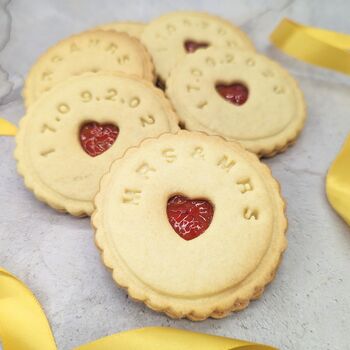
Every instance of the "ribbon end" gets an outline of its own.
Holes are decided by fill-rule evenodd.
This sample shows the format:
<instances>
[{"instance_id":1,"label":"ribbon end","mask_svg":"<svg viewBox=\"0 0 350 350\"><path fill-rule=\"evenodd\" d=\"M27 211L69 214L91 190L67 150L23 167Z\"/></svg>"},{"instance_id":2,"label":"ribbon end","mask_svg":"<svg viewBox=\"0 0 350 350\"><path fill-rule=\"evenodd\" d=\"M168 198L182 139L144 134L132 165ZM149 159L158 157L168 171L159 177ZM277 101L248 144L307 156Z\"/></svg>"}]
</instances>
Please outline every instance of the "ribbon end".
<instances>
[{"instance_id":1,"label":"ribbon end","mask_svg":"<svg viewBox=\"0 0 350 350\"><path fill-rule=\"evenodd\" d=\"M12 136L16 135L17 129L17 127L13 124L6 120L2 118L0 118L0 136Z\"/></svg>"}]
</instances>

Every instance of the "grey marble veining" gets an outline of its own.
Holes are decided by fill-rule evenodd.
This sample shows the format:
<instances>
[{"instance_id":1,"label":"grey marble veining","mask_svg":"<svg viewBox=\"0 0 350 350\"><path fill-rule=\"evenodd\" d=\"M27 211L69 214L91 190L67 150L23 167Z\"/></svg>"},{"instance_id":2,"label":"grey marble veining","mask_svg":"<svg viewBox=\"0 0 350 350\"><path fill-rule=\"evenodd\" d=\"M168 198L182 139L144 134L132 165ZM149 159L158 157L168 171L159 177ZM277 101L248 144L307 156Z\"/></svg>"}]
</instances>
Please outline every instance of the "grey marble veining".
<instances>
[{"instance_id":1,"label":"grey marble veining","mask_svg":"<svg viewBox=\"0 0 350 350\"><path fill-rule=\"evenodd\" d=\"M222 320L207 320L199 323L172 320L128 299L125 293L115 286L109 273L101 263L99 254L93 243L93 236L88 219L79 219L57 213L35 199L25 188L22 179L17 174L13 157L14 138L0 137L0 265L13 272L30 286L44 307L53 328L59 349L67 350L75 346L118 331L150 325L170 326L263 342L288 350L345 350L350 349L350 229L331 209L326 200L324 190L324 179L326 171L350 129L350 78L343 75L303 64L284 55L269 45L268 36L281 18L286 16L308 24L350 33L350 2L345 0L321 1L283 1L277 0L255 1L223 0L219 1L171 0L68 1L38 0L0 0L0 115L17 124L24 111L21 93L24 77L37 57L57 40L101 23L117 20L147 21L165 12L177 9L194 9L208 11L224 16L241 26L251 37L259 50L282 63L298 80L305 94L309 116L306 126L296 145L283 154L266 161L281 184L283 193L288 203L289 228L288 233L289 246L275 281L269 286L260 300L252 303L247 309Z\"/></svg>"}]
</instances>

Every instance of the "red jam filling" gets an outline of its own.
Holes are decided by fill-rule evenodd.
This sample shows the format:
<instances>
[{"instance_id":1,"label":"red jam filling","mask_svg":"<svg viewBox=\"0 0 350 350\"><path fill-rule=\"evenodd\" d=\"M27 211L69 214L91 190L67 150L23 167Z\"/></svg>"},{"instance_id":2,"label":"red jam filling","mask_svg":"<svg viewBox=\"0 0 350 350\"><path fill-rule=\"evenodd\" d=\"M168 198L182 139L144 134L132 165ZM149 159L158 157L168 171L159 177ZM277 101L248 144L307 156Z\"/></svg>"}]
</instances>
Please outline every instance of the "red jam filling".
<instances>
[{"instance_id":1,"label":"red jam filling","mask_svg":"<svg viewBox=\"0 0 350 350\"><path fill-rule=\"evenodd\" d=\"M118 136L119 132L119 128L112 124L100 124L96 122L92 122L85 124L81 127L79 135L80 141L82 147L86 153L93 157L97 156L106 151L113 145Z\"/></svg>"},{"instance_id":2,"label":"red jam filling","mask_svg":"<svg viewBox=\"0 0 350 350\"><path fill-rule=\"evenodd\" d=\"M169 222L177 234L182 238L186 240L191 240L204 233L211 223L214 213L214 209L211 203L202 199L197 200L189 199L180 195L175 195L168 200L167 207L167 214Z\"/></svg>"},{"instance_id":3,"label":"red jam filling","mask_svg":"<svg viewBox=\"0 0 350 350\"><path fill-rule=\"evenodd\" d=\"M188 40L184 42L184 45L186 52L191 53L195 52L197 49L202 48L206 48L210 45L208 43L204 42L198 42L190 40Z\"/></svg>"},{"instance_id":4,"label":"red jam filling","mask_svg":"<svg viewBox=\"0 0 350 350\"><path fill-rule=\"evenodd\" d=\"M240 83L235 83L231 84L217 84L216 87L217 92L225 99L231 103L237 105L242 105L246 102L248 98L249 92L248 88L244 85Z\"/></svg>"}]
</instances>

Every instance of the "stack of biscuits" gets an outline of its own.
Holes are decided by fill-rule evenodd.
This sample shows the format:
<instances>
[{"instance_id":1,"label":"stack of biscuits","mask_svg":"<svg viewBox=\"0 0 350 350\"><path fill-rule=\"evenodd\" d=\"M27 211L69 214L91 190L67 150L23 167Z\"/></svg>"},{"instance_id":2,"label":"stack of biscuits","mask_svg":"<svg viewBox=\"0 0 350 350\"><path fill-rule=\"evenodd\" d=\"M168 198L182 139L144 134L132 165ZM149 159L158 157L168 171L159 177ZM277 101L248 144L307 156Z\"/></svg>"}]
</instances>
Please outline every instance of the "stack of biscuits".
<instances>
[{"instance_id":1,"label":"stack of biscuits","mask_svg":"<svg viewBox=\"0 0 350 350\"><path fill-rule=\"evenodd\" d=\"M250 300L260 297L266 285L273 279L286 244L285 235L287 224L279 186L268 168L258 158L274 156L294 143L304 124L306 113L303 95L293 77L277 63L257 52L246 34L227 20L209 14L192 12L176 12L161 16L148 24L124 22L106 24L60 41L40 57L29 72L23 92L27 112L20 123L15 154L19 172L35 196L57 210L76 216L91 216L97 245L101 251L104 264L113 270L113 278L133 298L172 317L202 320L210 317L219 318L246 307Z\"/></svg>"}]
</instances>

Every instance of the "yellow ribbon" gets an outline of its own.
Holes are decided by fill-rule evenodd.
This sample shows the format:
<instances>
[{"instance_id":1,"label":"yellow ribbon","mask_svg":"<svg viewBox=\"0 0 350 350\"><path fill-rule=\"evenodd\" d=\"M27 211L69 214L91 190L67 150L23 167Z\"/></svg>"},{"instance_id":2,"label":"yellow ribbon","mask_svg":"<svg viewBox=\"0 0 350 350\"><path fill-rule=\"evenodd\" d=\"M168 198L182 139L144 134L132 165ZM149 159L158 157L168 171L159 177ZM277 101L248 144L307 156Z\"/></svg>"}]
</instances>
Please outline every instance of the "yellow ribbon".
<instances>
[{"instance_id":1,"label":"yellow ribbon","mask_svg":"<svg viewBox=\"0 0 350 350\"><path fill-rule=\"evenodd\" d=\"M292 21L288 19L283 19L275 29L270 37L271 42L284 52L298 59L308 63L335 70L342 73L350 74L350 35L313 27L305 26Z\"/></svg>"},{"instance_id":2,"label":"yellow ribbon","mask_svg":"<svg viewBox=\"0 0 350 350\"><path fill-rule=\"evenodd\" d=\"M34 295L20 280L5 270L0 268L0 339L5 350L57 350L52 332L44 312ZM118 333L78 347L74 350L179 350L277 350L271 347L228 338L197 333L177 329L157 327L150 327Z\"/></svg>"},{"instance_id":3,"label":"yellow ribbon","mask_svg":"<svg viewBox=\"0 0 350 350\"><path fill-rule=\"evenodd\" d=\"M43 311L39 303L29 289L15 277L3 269L0 269L0 338L5 350L37 350L41 349L50 350L56 350L56 345L50 327Z\"/></svg>"},{"instance_id":4,"label":"yellow ribbon","mask_svg":"<svg viewBox=\"0 0 350 350\"><path fill-rule=\"evenodd\" d=\"M331 166L328 172L326 180L326 188L327 196L329 201L333 207L347 223L350 226L350 134L337 157Z\"/></svg>"},{"instance_id":5,"label":"yellow ribbon","mask_svg":"<svg viewBox=\"0 0 350 350\"><path fill-rule=\"evenodd\" d=\"M109 349L132 350L218 350L273 350L274 348L267 346L249 343L248 342L222 337L171 328L154 327L145 328L122 332L73 349L76 350L105 350Z\"/></svg>"},{"instance_id":6,"label":"yellow ribbon","mask_svg":"<svg viewBox=\"0 0 350 350\"><path fill-rule=\"evenodd\" d=\"M2 118L0 118L0 136L14 136L16 133L16 126L12 124L6 120Z\"/></svg>"}]
</instances>

